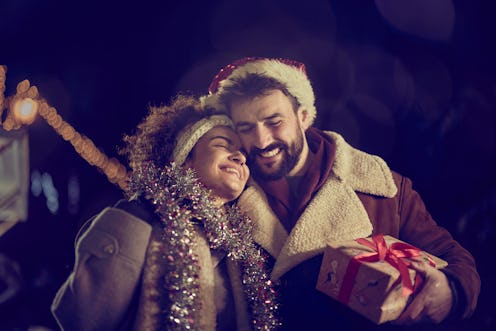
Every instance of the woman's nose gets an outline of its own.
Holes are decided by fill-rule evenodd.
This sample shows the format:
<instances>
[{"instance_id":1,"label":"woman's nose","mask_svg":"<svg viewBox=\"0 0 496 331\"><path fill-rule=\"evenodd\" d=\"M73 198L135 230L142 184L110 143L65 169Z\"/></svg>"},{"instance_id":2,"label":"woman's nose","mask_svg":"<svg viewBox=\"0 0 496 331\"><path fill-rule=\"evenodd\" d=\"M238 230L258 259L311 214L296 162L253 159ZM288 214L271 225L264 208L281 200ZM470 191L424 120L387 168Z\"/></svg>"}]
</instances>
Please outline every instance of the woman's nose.
<instances>
[{"instance_id":1,"label":"woman's nose","mask_svg":"<svg viewBox=\"0 0 496 331\"><path fill-rule=\"evenodd\" d=\"M244 154L239 150L235 151L237 152L232 153L230 157L228 158L232 161L237 163L241 165L244 165L246 162L246 158Z\"/></svg>"}]
</instances>

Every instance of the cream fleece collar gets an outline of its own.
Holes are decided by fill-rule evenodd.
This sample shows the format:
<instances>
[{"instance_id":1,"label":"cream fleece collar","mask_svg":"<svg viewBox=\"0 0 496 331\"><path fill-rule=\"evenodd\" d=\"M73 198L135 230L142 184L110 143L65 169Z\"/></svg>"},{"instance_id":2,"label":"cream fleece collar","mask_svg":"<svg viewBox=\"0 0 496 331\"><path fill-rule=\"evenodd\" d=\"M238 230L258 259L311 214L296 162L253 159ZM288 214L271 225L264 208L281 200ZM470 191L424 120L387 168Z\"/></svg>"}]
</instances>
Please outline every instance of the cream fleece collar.
<instances>
[{"instance_id":1,"label":"cream fleece collar","mask_svg":"<svg viewBox=\"0 0 496 331\"><path fill-rule=\"evenodd\" d=\"M355 192L365 193L390 198L396 196L397 190L391 171L385 162L379 157L365 153L352 147L338 133L326 131L336 145L336 153L331 176L309 204L289 235L271 209L264 191L255 183L246 189L239 200L240 208L253 219L255 227L254 240L267 250L276 260L271 276L272 280L277 280L285 273L303 261L323 252L327 242L337 240L350 240L371 235L372 231L372 226L365 209Z\"/></svg>"}]
</instances>

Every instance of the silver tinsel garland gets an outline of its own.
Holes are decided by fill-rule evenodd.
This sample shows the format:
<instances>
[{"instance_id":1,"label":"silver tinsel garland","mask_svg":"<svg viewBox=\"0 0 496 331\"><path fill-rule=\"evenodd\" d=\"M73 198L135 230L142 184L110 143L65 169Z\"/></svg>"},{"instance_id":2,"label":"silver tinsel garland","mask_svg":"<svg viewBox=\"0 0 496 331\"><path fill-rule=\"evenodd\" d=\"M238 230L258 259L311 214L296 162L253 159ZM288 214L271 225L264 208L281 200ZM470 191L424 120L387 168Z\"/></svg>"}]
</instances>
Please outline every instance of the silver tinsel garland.
<instances>
[{"instance_id":1,"label":"silver tinsel garland","mask_svg":"<svg viewBox=\"0 0 496 331\"><path fill-rule=\"evenodd\" d=\"M165 276L165 293L169 293L170 306L167 312L168 330L195 330L195 314L201 307L199 296L199 264L195 251L193 234L194 232L192 220L198 220L203 226L211 249L223 249L231 259L239 261L242 268L242 278L245 294L251 309L253 330L274 330L280 325L276 317L278 306L275 299L276 295L273 286L265 269L266 255L255 244L252 238L252 221L239 211L237 207L218 208L213 205L210 196L210 191L202 185L192 170L183 168L173 163L167 167L160 169L149 163L132 173L128 193L131 196L138 194L147 198L154 204L156 213L160 219L162 227L162 240L167 243L167 250L163 254L163 261L168 264L168 272Z\"/></svg>"}]
</instances>

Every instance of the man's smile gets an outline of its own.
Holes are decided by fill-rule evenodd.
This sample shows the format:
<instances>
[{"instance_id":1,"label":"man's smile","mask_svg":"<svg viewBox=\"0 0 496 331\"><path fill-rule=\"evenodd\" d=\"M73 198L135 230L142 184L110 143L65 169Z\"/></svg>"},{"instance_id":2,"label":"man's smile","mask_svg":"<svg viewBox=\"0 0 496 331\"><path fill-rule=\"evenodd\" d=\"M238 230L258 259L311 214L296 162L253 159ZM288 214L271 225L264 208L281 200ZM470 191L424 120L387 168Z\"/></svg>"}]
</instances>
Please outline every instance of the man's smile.
<instances>
[{"instance_id":1,"label":"man's smile","mask_svg":"<svg viewBox=\"0 0 496 331\"><path fill-rule=\"evenodd\" d=\"M271 150L258 153L258 157L259 156L263 158L270 158L278 154L281 150L280 148L273 148L275 149L271 149Z\"/></svg>"}]
</instances>

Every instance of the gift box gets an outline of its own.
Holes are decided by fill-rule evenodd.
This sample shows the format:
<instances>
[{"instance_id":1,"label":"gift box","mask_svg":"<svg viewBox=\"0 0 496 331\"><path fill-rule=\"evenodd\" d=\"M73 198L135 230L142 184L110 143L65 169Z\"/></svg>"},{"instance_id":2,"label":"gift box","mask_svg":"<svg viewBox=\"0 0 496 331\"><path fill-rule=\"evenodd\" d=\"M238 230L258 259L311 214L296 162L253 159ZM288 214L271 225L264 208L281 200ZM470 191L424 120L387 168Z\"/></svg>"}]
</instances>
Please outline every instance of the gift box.
<instances>
[{"instance_id":1,"label":"gift box","mask_svg":"<svg viewBox=\"0 0 496 331\"><path fill-rule=\"evenodd\" d=\"M422 259L427 263L438 268L443 268L447 266L447 262L415 247L390 236L379 235L369 238L362 238L352 241L328 244L325 250L316 288L320 291L339 301L376 324L380 324L397 319L405 308L411 295L421 285L422 279L413 269L409 268L408 258Z\"/></svg>"}]
</instances>

